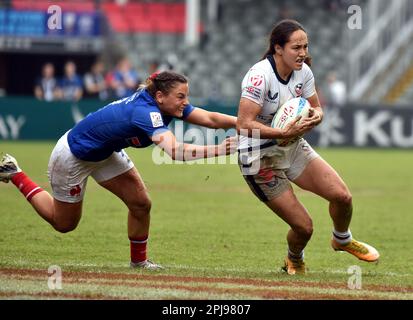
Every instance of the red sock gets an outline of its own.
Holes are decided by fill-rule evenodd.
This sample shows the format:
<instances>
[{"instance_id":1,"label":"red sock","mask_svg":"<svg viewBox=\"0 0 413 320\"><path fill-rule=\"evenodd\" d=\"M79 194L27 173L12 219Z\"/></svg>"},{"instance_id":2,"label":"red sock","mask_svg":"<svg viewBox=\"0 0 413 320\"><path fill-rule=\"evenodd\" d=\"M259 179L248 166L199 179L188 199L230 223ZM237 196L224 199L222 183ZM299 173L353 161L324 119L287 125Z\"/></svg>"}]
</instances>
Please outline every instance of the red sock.
<instances>
[{"instance_id":1,"label":"red sock","mask_svg":"<svg viewBox=\"0 0 413 320\"><path fill-rule=\"evenodd\" d=\"M13 184L17 186L20 191L25 197L29 202L30 202L33 197L33 196L42 191L44 190L41 188L35 183L23 172L19 172L13 176L11 180Z\"/></svg>"},{"instance_id":2,"label":"red sock","mask_svg":"<svg viewBox=\"0 0 413 320\"><path fill-rule=\"evenodd\" d=\"M138 263L146 260L147 258L147 247L148 235L145 236L133 238L129 238L130 242L131 260L131 262L136 263Z\"/></svg>"}]
</instances>

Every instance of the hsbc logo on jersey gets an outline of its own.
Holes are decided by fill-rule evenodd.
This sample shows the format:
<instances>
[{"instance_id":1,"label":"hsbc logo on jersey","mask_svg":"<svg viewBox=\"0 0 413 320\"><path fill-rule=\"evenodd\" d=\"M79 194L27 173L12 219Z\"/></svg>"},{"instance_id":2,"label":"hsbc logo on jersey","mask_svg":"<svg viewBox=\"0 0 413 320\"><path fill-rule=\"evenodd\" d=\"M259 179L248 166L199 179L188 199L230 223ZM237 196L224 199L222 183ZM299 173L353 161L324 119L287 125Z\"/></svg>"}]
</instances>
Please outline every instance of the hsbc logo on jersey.
<instances>
[{"instance_id":1,"label":"hsbc logo on jersey","mask_svg":"<svg viewBox=\"0 0 413 320\"><path fill-rule=\"evenodd\" d=\"M252 76L250 79L251 84L256 87L260 86L263 82L264 78L262 75L254 75L256 76Z\"/></svg>"}]
</instances>

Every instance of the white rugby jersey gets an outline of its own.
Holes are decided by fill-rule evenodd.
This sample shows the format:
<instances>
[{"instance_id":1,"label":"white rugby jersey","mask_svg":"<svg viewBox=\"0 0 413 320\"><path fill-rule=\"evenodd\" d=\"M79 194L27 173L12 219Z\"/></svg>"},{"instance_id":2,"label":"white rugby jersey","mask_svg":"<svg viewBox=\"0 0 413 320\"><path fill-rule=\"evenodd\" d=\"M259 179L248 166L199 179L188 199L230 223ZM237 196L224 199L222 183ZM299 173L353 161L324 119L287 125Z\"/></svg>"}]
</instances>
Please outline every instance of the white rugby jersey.
<instances>
[{"instance_id":1,"label":"white rugby jersey","mask_svg":"<svg viewBox=\"0 0 413 320\"><path fill-rule=\"evenodd\" d=\"M261 106L261 111L257 116L255 120L265 125L270 126L273 118L279 107L292 98L299 97L308 98L312 96L316 93L313 73L307 64L304 63L302 69L298 71L293 71L289 79L285 81L279 76L276 70L273 56L268 56L267 58L255 64L246 74L242 82L242 90L241 97L251 100ZM261 155L266 154L267 149L272 149L278 147L267 147L274 145L275 141L271 139L255 139L239 135L238 149L244 151L254 149L261 149Z\"/></svg>"}]
</instances>

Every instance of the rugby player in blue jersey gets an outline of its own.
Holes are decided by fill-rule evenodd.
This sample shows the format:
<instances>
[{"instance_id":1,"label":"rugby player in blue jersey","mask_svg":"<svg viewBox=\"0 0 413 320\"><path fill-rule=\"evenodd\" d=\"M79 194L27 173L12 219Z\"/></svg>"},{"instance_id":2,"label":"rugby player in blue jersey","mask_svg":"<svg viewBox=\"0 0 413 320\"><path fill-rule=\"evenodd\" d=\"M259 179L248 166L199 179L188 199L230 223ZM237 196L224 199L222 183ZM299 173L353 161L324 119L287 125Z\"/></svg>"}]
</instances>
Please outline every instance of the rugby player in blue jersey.
<instances>
[{"instance_id":1,"label":"rugby player in blue jersey","mask_svg":"<svg viewBox=\"0 0 413 320\"><path fill-rule=\"evenodd\" d=\"M112 103L87 116L61 137L51 155L48 167L48 175L52 190L52 195L38 186L21 170L13 157L6 154L0 161L0 181L7 182L11 180L19 189L40 216L53 226L58 231L64 233L74 230L78 224L81 217L83 198L88 177L92 176L96 182L120 198L128 208L128 236L130 240L131 256L130 266L149 269L159 269L163 267L147 259L147 245L150 222L151 201L144 183L136 168L123 149L128 147L145 148L154 143L160 147L173 159L185 161L231 154L236 148L234 138L228 138L219 145L195 145L177 142L175 136L167 127L174 117L191 123L211 128L234 128L236 124L236 117L192 107L188 100L189 87L187 77L173 72L165 71L150 76L145 85L131 96Z\"/></svg>"}]
</instances>

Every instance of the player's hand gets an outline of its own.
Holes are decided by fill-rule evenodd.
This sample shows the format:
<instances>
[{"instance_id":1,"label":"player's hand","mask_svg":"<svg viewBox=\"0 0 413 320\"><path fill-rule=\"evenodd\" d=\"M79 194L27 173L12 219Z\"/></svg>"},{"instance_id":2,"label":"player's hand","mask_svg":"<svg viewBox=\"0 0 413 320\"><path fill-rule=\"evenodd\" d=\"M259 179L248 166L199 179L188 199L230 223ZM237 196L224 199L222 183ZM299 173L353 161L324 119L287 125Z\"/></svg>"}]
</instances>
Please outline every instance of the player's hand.
<instances>
[{"instance_id":1,"label":"player's hand","mask_svg":"<svg viewBox=\"0 0 413 320\"><path fill-rule=\"evenodd\" d=\"M314 122L316 124L313 126L316 126L322 122L323 116L322 112L319 111L313 108L310 108L309 111L309 116L310 117L306 118Z\"/></svg>"},{"instance_id":2,"label":"player's hand","mask_svg":"<svg viewBox=\"0 0 413 320\"><path fill-rule=\"evenodd\" d=\"M302 118L302 116L298 116L295 120L286 125L286 126L282 131L282 139L286 139L293 138L300 136L304 134L315 126L314 121L309 121L309 118Z\"/></svg>"},{"instance_id":3,"label":"player's hand","mask_svg":"<svg viewBox=\"0 0 413 320\"><path fill-rule=\"evenodd\" d=\"M218 147L218 155L227 155L235 153L237 149L237 143L238 139L235 135L234 137L227 137Z\"/></svg>"}]
</instances>

